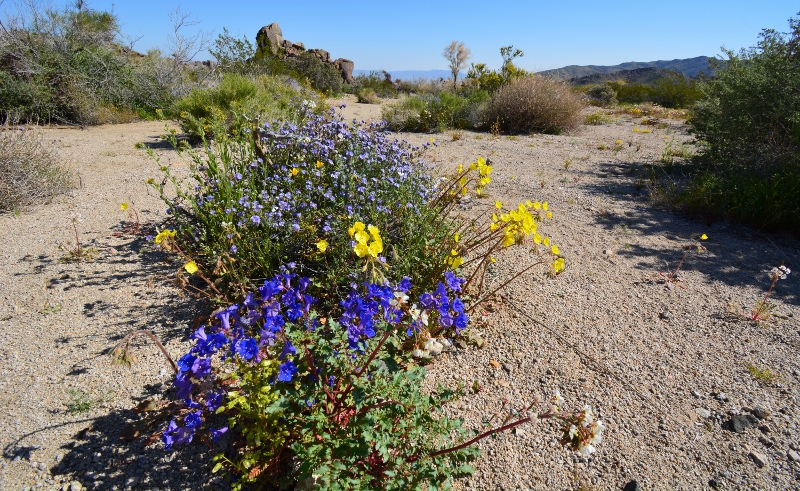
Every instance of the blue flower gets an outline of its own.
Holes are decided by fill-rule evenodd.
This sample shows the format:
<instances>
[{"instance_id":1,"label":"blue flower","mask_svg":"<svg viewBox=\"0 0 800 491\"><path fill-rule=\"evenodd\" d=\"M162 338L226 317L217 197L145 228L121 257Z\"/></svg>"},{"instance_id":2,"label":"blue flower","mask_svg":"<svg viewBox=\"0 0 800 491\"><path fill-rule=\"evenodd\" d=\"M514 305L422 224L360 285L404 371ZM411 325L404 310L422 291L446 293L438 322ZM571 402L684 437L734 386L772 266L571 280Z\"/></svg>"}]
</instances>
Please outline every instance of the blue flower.
<instances>
[{"instance_id":1,"label":"blue flower","mask_svg":"<svg viewBox=\"0 0 800 491\"><path fill-rule=\"evenodd\" d=\"M211 429L210 433L213 441L216 443L222 435L228 431L228 427L226 426L215 430Z\"/></svg>"},{"instance_id":2,"label":"blue flower","mask_svg":"<svg viewBox=\"0 0 800 491\"><path fill-rule=\"evenodd\" d=\"M238 340L234 348L234 352L246 360L250 360L254 358L258 353L258 345L255 339L248 337Z\"/></svg>"},{"instance_id":3,"label":"blue flower","mask_svg":"<svg viewBox=\"0 0 800 491\"><path fill-rule=\"evenodd\" d=\"M461 291L461 287L465 281L465 280L461 278L449 271L444 274L447 285L452 291L457 292Z\"/></svg>"},{"instance_id":4,"label":"blue flower","mask_svg":"<svg viewBox=\"0 0 800 491\"><path fill-rule=\"evenodd\" d=\"M190 413L185 416L184 421L188 427L195 428L199 427L202 422L202 411L195 411Z\"/></svg>"},{"instance_id":5,"label":"blue flower","mask_svg":"<svg viewBox=\"0 0 800 491\"><path fill-rule=\"evenodd\" d=\"M403 292L406 293L410 290L412 286L410 278L406 276L400 282L397 287L398 290Z\"/></svg>"},{"instance_id":6,"label":"blue flower","mask_svg":"<svg viewBox=\"0 0 800 491\"><path fill-rule=\"evenodd\" d=\"M277 359L282 361L287 355L296 355L297 351L295 347L288 341L285 344L282 353Z\"/></svg>"},{"instance_id":7,"label":"blue flower","mask_svg":"<svg viewBox=\"0 0 800 491\"><path fill-rule=\"evenodd\" d=\"M184 399L189 397L194 387L194 385L189 378L189 373L181 373L174 379L173 384L176 389L176 394L178 398Z\"/></svg>"},{"instance_id":8,"label":"blue flower","mask_svg":"<svg viewBox=\"0 0 800 491\"><path fill-rule=\"evenodd\" d=\"M180 373L191 371L193 365L197 358L197 357L191 354L192 353L188 353L179 359L177 363Z\"/></svg>"},{"instance_id":9,"label":"blue flower","mask_svg":"<svg viewBox=\"0 0 800 491\"><path fill-rule=\"evenodd\" d=\"M297 368L292 361L287 361L279 365L279 371L278 380L284 382L290 382L295 374L297 373Z\"/></svg>"}]
</instances>

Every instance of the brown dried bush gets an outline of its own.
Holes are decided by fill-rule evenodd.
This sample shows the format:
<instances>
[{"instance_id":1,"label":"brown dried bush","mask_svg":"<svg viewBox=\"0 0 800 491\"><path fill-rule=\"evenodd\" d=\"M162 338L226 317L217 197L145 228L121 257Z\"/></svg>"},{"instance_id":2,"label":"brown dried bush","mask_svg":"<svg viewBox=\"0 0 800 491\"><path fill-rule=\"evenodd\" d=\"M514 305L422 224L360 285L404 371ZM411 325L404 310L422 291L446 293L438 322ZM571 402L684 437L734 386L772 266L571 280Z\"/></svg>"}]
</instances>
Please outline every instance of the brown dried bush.
<instances>
[{"instance_id":1,"label":"brown dried bush","mask_svg":"<svg viewBox=\"0 0 800 491\"><path fill-rule=\"evenodd\" d=\"M581 112L583 104L579 95L573 92L570 85L534 74L519 78L500 88L489 101L484 120L489 121L498 121L502 130L511 134L526 133L564 133L576 128L582 123Z\"/></svg>"},{"instance_id":2,"label":"brown dried bush","mask_svg":"<svg viewBox=\"0 0 800 491\"><path fill-rule=\"evenodd\" d=\"M41 137L31 130L0 130L0 212L15 211L29 205L45 203L53 197L66 191L72 187L73 179L71 172L64 168L53 150L45 146Z\"/></svg>"}]
</instances>

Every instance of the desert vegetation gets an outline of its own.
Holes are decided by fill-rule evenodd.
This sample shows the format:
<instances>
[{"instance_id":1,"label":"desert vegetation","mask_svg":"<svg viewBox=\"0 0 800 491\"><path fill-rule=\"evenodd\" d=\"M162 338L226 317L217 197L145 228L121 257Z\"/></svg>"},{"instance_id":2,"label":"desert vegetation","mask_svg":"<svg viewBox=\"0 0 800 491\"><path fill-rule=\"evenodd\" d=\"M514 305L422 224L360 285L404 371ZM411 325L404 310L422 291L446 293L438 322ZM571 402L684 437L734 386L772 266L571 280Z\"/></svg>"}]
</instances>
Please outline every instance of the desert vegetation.
<instances>
[{"instance_id":1,"label":"desert vegetation","mask_svg":"<svg viewBox=\"0 0 800 491\"><path fill-rule=\"evenodd\" d=\"M160 263L176 265L169 277L195 324L183 334L189 346L175 359L149 328L127 333L110 352L113 364L131 368L136 362L134 338L153 340L175 374L154 411L148 403L137 412L156 413L147 424L152 434L135 433L168 452L202 443L214 457L210 474L225 474L234 489L441 489L475 473L479 442L538 421L551 421L553 441L587 459L601 442L605 426L590 405L565 400L559 390L541 396L518 393L473 432L447 406L483 388L477 378L471 386L425 386L429 371L456 342L463 351L486 344L478 331L508 285L522 277L556 284L572 261L562 250L559 209L541 197L508 202L501 192L491 196L495 166L480 156L447 169L424 162L436 149L435 139L416 147L389 132L449 133L455 145L470 131L489 132L492 142L513 143L536 133L571 139L582 124L611 127L623 117L636 123L626 130L638 138L671 126L663 120L688 116L696 146L664 137L661 155L645 166L650 190L658 189L657 173L676 178L663 188L671 203L707 220L730 219L767 229L800 229L800 174L798 167L797 41L800 23L792 19L790 35L764 30L759 45L719 61L714 78L699 81L671 75L647 85L611 82L578 88L516 67L523 52L511 46L500 47L501 69L473 62L464 81L457 79L471 52L456 40L443 50L454 78L437 82L398 82L387 73L364 74L345 85L339 72L309 51L284 59L224 31L211 46L212 64L191 64L192 54L208 40L182 34L188 18L176 12L172 56L156 51L141 55L124 45L116 16L77 5L62 12L29 10L10 19L0 35L0 112L7 126L0 136L0 212L45 202L72 186L72 175L34 131L10 126L35 122L86 125L158 118L167 121L161 138L173 147L169 156L146 149L160 175L146 182L167 213L146 225L127 201L116 205L130 217L114 234L136 238L140 254L157 252ZM683 286L687 264L708 251L709 235L691 233L676 265L636 285L663 284L670 295ZM383 122L348 123L326 100L342 92L352 92L361 104L383 104ZM792 271L784 265L771 268L766 292L743 317L758 326L765 324L775 308L773 292ZM587 143L576 137L564 147L636 156L641 143L628 136ZM77 211L69 222L76 246L62 246L61 264L85 264L101 253L83 242ZM67 414L85 413L103 401L71 388ZM574 155L557 164L559 184L577 184L584 176L568 174ZM778 376L751 363L746 370L760 383L772 384ZM514 259L501 276L495 265L502 254ZM489 366L511 373L510 363L487 359ZM604 261L617 258L611 245L603 245ZM543 175L526 192L549 186ZM647 314L669 322L670 310ZM596 212L600 222L612 214L605 209ZM54 313L48 302L38 313ZM602 107L587 114L586 103Z\"/></svg>"}]
</instances>

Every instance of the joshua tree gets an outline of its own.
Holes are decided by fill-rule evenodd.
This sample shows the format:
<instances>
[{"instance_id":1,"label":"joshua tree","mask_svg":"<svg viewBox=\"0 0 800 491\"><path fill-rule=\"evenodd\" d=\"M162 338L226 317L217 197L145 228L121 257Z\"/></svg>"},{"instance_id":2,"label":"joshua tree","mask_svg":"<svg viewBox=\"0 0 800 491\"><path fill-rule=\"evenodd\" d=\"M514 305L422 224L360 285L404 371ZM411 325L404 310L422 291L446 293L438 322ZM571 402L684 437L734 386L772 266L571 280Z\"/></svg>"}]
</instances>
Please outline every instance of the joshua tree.
<instances>
[{"instance_id":1,"label":"joshua tree","mask_svg":"<svg viewBox=\"0 0 800 491\"><path fill-rule=\"evenodd\" d=\"M443 55L449 62L449 66L454 80L454 91L457 87L458 73L465 68L471 52L469 48L466 48L463 42L453 41L443 50Z\"/></svg>"}]
</instances>

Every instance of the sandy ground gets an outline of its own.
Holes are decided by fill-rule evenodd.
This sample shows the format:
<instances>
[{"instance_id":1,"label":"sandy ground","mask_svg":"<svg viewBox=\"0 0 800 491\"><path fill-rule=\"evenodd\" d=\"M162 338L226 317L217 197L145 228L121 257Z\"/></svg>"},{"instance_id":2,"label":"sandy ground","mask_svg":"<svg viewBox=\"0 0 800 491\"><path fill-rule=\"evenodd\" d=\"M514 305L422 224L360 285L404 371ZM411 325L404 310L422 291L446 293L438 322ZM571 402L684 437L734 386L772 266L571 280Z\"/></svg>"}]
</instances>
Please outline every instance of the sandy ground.
<instances>
[{"instance_id":1,"label":"sandy ground","mask_svg":"<svg viewBox=\"0 0 800 491\"><path fill-rule=\"evenodd\" d=\"M685 127L675 120L649 134L636 132L642 121L623 117L611 124L582 127L573 134L491 138L475 132L401 136L413 142L437 141L423 157L446 171L483 155L495 166L488 196L461 209L465 216L486 215L496 199L512 205L522 200L548 200L555 216L548 230L567 258L567 269L556 279L547 279L540 270L521 276L473 320L487 343L484 348L456 348L439 357L429 370L429 383L481 385L447 410L474 429L533 398L559 389L571 409L590 404L607 426L603 441L587 460L561 448L551 423L531 424L479 444L483 452L474 477L455 484L460 489L800 489L800 359L800 275L794 273L778 284L772 297L776 308L769 324L755 325L736 312L750 308L769 285L767 270L782 263L800 273L800 244L789 236L761 234L738 226L693 222L652 205L643 177L647 165L658 161L667 141L689 142ZM130 409L170 385L169 367L152 344L137 343L138 362L130 371L110 366L108 353L122 336L136 329L152 329L175 356L185 351L197 305L170 283L180 265L147 248L142 234L131 234L131 219L118 206L127 201L138 211L145 230L164 218L164 205L144 181L160 177L157 166L136 143L143 143L180 169L178 156L158 139L164 124L147 122L85 129L44 130L45 141L56 146L80 176L80 187L51 203L0 217L0 358L2 369L0 400L0 489L225 489L225 484L202 471L210 460L202 447L190 446L166 455L160 443L145 447L142 437L129 443L123 430L140 417ZM681 283L674 290L649 280L675 266L687 245L708 234L705 254L688 254ZM498 285L528 259L522 252L501 253L488 281ZM71 219L78 212L80 244L96 250L94 260L67 264L60 260L75 242ZM346 119L379 119L380 107L346 101ZM726 428L733 415L750 415L751 426L738 432ZM753 376L753 368L775 374L773 378ZM613 150L616 139L624 141L620 151Z\"/></svg>"}]
</instances>

